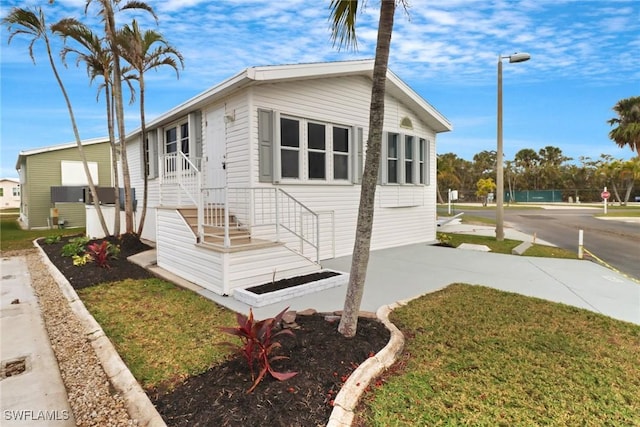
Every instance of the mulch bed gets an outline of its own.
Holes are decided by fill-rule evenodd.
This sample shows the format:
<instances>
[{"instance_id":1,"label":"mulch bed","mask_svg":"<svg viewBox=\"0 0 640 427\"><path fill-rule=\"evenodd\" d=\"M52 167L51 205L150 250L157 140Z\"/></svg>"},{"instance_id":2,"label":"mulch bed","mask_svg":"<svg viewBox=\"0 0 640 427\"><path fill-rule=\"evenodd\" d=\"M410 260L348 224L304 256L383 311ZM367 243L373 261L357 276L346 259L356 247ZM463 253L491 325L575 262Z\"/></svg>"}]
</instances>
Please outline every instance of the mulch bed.
<instances>
[{"instance_id":1,"label":"mulch bed","mask_svg":"<svg viewBox=\"0 0 640 427\"><path fill-rule=\"evenodd\" d=\"M168 426L309 426L326 425L333 408L333 400L344 382L358 365L384 347L389 339L389 332L382 324L373 319L361 318L358 323L357 336L347 339L337 332L338 316L313 315L298 315L293 325L294 337L286 335L279 337L283 347L276 353L289 358L274 362L273 367L279 372L298 372L297 376L281 382L267 376L252 393L246 393L253 383L245 360L240 356L234 357L200 375L189 378L178 384L171 384L146 391ZM68 239L49 245L39 242L50 259L76 289L129 278L140 279L154 276L146 270L127 261L126 257L150 248L133 236L125 236L118 239L110 238L111 242L120 245L121 252L118 260L110 260L110 268L101 268L92 263L80 267L74 266L70 258L61 256L61 249Z\"/></svg>"},{"instance_id":2,"label":"mulch bed","mask_svg":"<svg viewBox=\"0 0 640 427\"><path fill-rule=\"evenodd\" d=\"M155 277L151 272L125 259L129 256L151 249L151 247L143 243L134 235L126 234L119 237L110 237L105 240L120 247L120 253L117 259L108 260L109 268L102 268L94 263L88 263L83 266L74 266L72 258L62 256L62 249L74 236L63 237L58 243L46 244L42 238L38 242L50 260L67 279L74 289L79 289L103 283L121 281L127 279L141 279ZM90 241L100 243L103 239Z\"/></svg>"}]
</instances>

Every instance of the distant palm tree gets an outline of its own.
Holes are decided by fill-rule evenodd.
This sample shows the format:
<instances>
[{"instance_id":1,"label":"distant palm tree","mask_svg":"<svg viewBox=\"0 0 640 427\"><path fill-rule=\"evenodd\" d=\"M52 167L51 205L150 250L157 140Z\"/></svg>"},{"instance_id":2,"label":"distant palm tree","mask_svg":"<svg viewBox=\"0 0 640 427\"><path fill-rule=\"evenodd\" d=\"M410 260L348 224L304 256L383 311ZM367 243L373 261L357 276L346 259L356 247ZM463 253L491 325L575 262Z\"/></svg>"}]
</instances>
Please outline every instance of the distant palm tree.
<instances>
[{"instance_id":1,"label":"distant palm tree","mask_svg":"<svg viewBox=\"0 0 640 427\"><path fill-rule=\"evenodd\" d=\"M184 69L184 63L182 55L164 39L160 33L152 30L147 30L142 34L136 20L130 25L125 25L118 33L118 43L121 57L126 60L137 73L131 77L138 80L139 88L139 100L141 127L141 142L146 147L148 143L146 136L145 103L145 85L144 74L150 70L165 65L174 68L179 79L178 63ZM137 234L142 234L146 216L148 197L148 159L148 149L143 149L143 174L144 180L143 203Z\"/></svg>"},{"instance_id":2,"label":"distant palm tree","mask_svg":"<svg viewBox=\"0 0 640 427\"><path fill-rule=\"evenodd\" d=\"M373 221L375 195L380 159L384 113L385 90L391 39L396 5L396 0L381 0L381 6L374 66L369 121L369 133L366 151L366 158L362 180L360 200L350 275L343 311L338 329L341 334L347 337L353 337L356 333L358 316L363 294L370 249ZM355 27L358 2L349 0L331 0L332 39L341 46L345 45L356 47L356 38Z\"/></svg>"},{"instance_id":3,"label":"distant palm tree","mask_svg":"<svg viewBox=\"0 0 640 427\"><path fill-rule=\"evenodd\" d=\"M101 226L106 237L110 234L107 226L100 206L100 202L88 165L70 99L58 71L52 53L45 17L41 7L34 7L33 10L15 7L2 21L2 24L7 26L9 33L10 31L9 44L13 37L20 34L33 37L29 45L29 54L35 65L35 57L33 51L34 44L39 40L43 40L45 44L50 65L60 89L64 97L78 149L88 183L93 199L94 206Z\"/></svg>"},{"instance_id":4,"label":"distant palm tree","mask_svg":"<svg viewBox=\"0 0 640 427\"><path fill-rule=\"evenodd\" d=\"M121 5L121 0L87 0L85 10L86 12L91 4L95 2L98 6L98 15L101 16L104 25L105 37L112 55L113 64L112 68L113 82L112 88L113 92L116 121L118 132L118 140L121 152L121 160L125 198L125 227L126 233L134 234L133 201L131 183L126 146L126 138L124 118L124 109L122 91L122 74L115 19L115 10L119 11L129 9L137 9L144 10L150 13L157 22L157 17L151 6L141 1L131 0Z\"/></svg>"},{"instance_id":5,"label":"distant palm tree","mask_svg":"<svg viewBox=\"0 0 640 427\"><path fill-rule=\"evenodd\" d=\"M608 120L608 124L616 127L609 132L609 138L613 140L618 146L622 147L627 146L640 157L640 96L636 96L620 100L613 108L619 117Z\"/></svg>"}]
</instances>

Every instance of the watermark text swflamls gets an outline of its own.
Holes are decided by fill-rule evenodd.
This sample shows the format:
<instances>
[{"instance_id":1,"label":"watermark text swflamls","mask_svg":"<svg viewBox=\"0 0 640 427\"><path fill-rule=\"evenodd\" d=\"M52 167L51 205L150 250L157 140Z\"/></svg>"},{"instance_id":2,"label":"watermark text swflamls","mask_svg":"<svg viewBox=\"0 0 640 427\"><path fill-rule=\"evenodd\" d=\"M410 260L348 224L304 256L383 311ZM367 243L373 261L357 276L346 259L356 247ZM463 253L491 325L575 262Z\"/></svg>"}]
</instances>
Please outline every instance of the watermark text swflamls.
<instances>
[{"instance_id":1,"label":"watermark text swflamls","mask_svg":"<svg viewBox=\"0 0 640 427\"><path fill-rule=\"evenodd\" d=\"M70 414L68 410L3 410L3 419L6 421L64 421L70 419Z\"/></svg>"}]
</instances>

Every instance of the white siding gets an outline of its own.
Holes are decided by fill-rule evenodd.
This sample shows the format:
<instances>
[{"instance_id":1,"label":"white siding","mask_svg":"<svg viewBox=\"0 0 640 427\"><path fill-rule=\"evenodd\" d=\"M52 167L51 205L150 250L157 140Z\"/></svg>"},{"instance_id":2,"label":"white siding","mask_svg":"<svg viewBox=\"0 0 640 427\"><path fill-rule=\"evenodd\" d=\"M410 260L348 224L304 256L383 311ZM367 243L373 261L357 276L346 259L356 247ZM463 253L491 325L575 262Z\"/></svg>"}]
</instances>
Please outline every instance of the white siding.
<instances>
[{"instance_id":1,"label":"white siding","mask_svg":"<svg viewBox=\"0 0 640 427\"><path fill-rule=\"evenodd\" d=\"M319 271L321 267L309 261L282 245L268 248L235 252L227 254L229 258L229 286L228 290L239 287L248 287L266 283L284 278L307 274Z\"/></svg>"},{"instance_id":2,"label":"white siding","mask_svg":"<svg viewBox=\"0 0 640 427\"><path fill-rule=\"evenodd\" d=\"M274 110L282 114L363 128L365 143L368 135L368 128L371 81L363 77L342 77L338 78L281 83L258 84L202 108L203 158L207 159L206 111L223 107L226 114L234 119L225 121L227 185L235 187L266 186L258 181L257 112L259 108ZM158 265L182 277L217 293L230 294L235 286L245 287L272 281L274 270L277 279L314 271L320 268L310 260L315 260L315 251L305 245L303 257L283 246L227 253L210 251L196 244L194 235L177 211L160 208L154 216L153 209L159 205L159 178L149 181L149 210L143 236L158 243ZM394 98L387 96L385 114L385 131L411 134L429 141L429 185L384 185L377 188L372 250L414 243L435 241L436 234L435 187L435 133L419 120L417 116ZM325 259L352 254L361 186L347 183L326 185L300 183L279 186L320 215L320 258ZM143 189L140 140L128 143L129 165L140 209ZM274 238L274 229L265 227L252 230L254 238ZM293 248L299 248L301 243L289 235L283 234L279 237ZM414 129L408 130L398 125L405 116L411 120ZM158 152L163 153L160 140Z\"/></svg>"},{"instance_id":3,"label":"white siding","mask_svg":"<svg viewBox=\"0 0 640 427\"><path fill-rule=\"evenodd\" d=\"M131 181L131 185L135 190L137 202L137 210L135 216L136 222L135 226L137 232L143 206L144 188L142 147L140 142L141 140L139 137L135 139L127 142L127 151L129 170ZM147 210L143 232L141 237L153 242L157 241L156 230L156 216L155 209L159 204L159 178L148 179L148 193ZM121 188L124 187L120 166L119 184ZM155 132L155 130L151 130L148 132ZM120 227L124 227L124 222Z\"/></svg>"},{"instance_id":4,"label":"white siding","mask_svg":"<svg viewBox=\"0 0 640 427\"><path fill-rule=\"evenodd\" d=\"M224 294L224 263L223 254L204 249L196 245L196 239L183 217L176 210L164 209L157 209L158 234L159 244L157 248L157 265L187 280L219 294Z\"/></svg>"},{"instance_id":5,"label":"white siding","mask_svg":"<svg viewBox=\"0 0 640 427\"><path fill-rule=\"evenodd\" d=\"M416 115L393 97L387 96L385 111L385 131L411 134L429 141L429 185L388 185L378 186L372 243L372 250L414 243L435 241L436 236L435 187L435 133L419 120ZM360 126L364 129L364 142L368 136L368 128L371 81L362 77L341 78L262 85L252 88L252 141L251 154L254 165L251 179L255 186L258 181L257 174L258 153L257 140L257 108L272 109L284 114L339 124ZM301 184L283 184L279 186L317 213L321 212L324 216L321 220L321 259L350 255L353 248L360 192L360 186L348 184L336 185ZM400 127L400 121L409 116L414 128L410 130Z\"/></svg>"},{"instance_id":6,"label":"white siding","mask_svg":"<svg viewBox=\"0 0 640 427\"><path fill-rule=\"evenodd\" d=\"M219 294L230 294L234 288L254 286L271 281L274 276L278 279L311 273L319 270L320 266L304 258L282 245L268 248L256 249L225 253L211 250L198 245L192 232L180 214L175 210L159 208L158 213L158 236L162 244L157 246L157 262L159 266L183 278Z\"/></svg>"}]
</instances>

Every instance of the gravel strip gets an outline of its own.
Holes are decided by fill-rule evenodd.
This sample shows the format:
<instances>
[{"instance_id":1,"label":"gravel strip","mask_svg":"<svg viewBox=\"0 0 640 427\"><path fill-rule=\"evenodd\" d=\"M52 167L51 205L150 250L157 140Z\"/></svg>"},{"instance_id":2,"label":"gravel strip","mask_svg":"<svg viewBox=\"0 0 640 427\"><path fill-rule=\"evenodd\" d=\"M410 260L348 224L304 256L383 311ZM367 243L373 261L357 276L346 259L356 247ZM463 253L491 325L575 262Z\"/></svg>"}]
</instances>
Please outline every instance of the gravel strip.
<instances>
[{"instance_id":1,"label":"gravel strip","mask_svg":"<svg viewBox=\"0 0 640 427\"><path fill-rule=\"evenodd\" d=\"M113 390L92 346L85 335L83 327L72 311L57 284L42 261L37 250L3 252L3 256L26 255L33 287L37 296L51 344L57 359L75 419L78 426L134 426L138 424L132 420L127 412L124 399Z\"/></svg>"}]
</instances>

